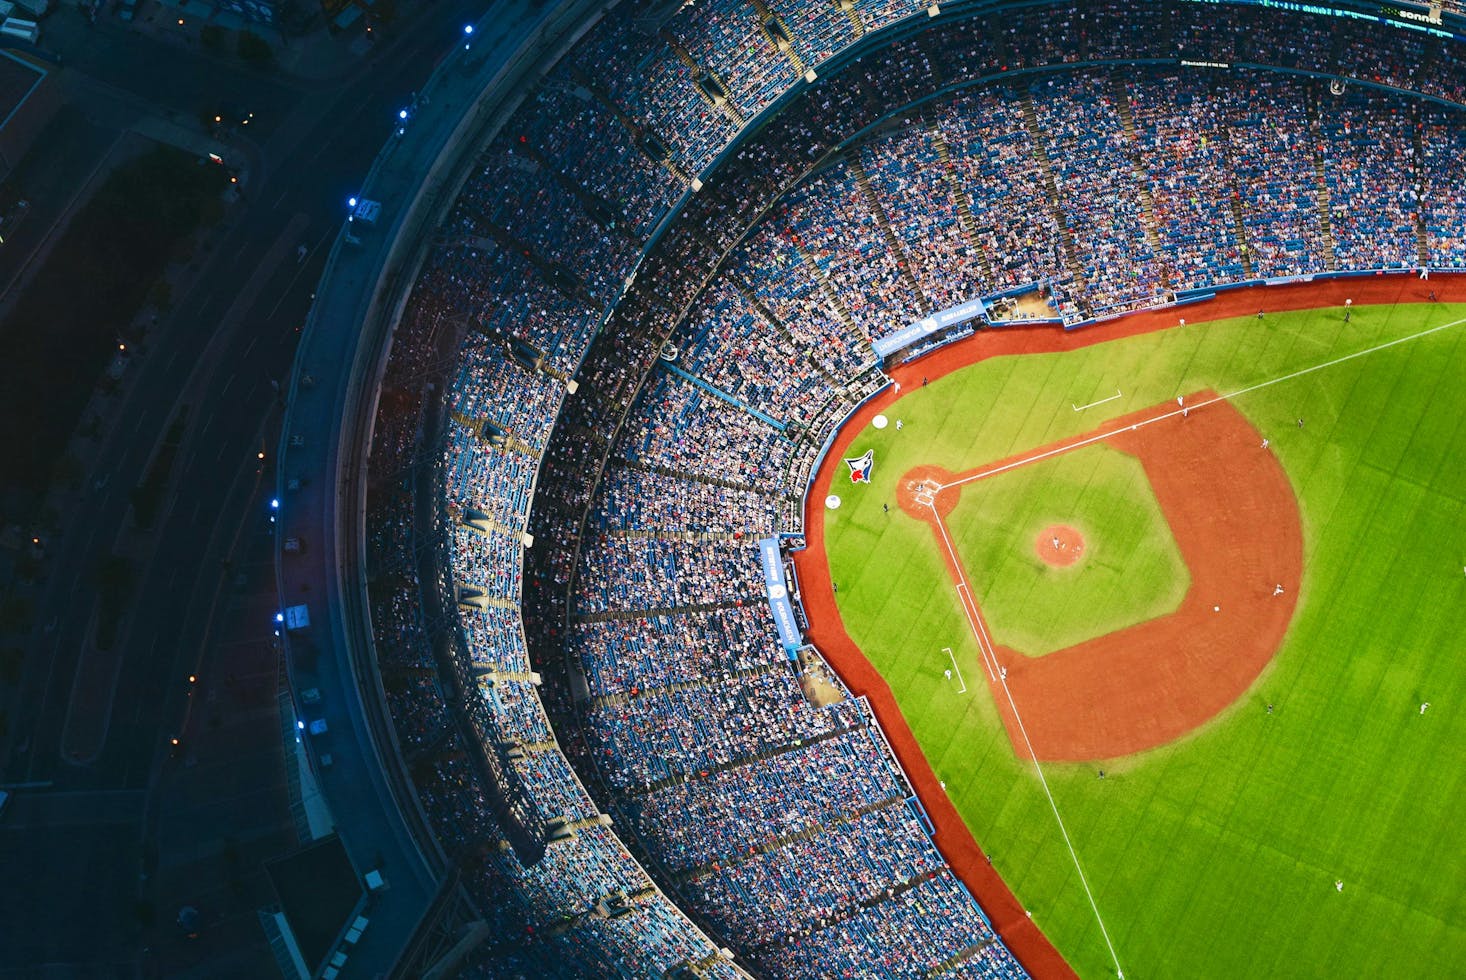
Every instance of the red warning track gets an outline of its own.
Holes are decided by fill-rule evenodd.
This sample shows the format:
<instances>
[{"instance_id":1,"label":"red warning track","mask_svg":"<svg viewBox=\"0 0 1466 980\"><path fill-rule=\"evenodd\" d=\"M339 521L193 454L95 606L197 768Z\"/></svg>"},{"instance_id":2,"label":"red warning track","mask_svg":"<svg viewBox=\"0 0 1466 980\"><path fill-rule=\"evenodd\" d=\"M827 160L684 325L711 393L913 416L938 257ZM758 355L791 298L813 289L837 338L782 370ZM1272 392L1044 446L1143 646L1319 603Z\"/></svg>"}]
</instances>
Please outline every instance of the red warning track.
<instances>
[{"instance_id":1,"label":"red warning track","mask_svg":"<svg viewBox=\"0 0 1466 980\"><path fill-rule=\"evenodd\" d=\"M1075 977L1073 970L1036 926L992 867L941 786L898 707L888 685L845 632L832 591L825 548L822 502L829 492L843 453L873 416L889 408L899 396L889 388L860 407L837 436L807 495L805 534L809 548L796 556L803 604L811 622L809 636L854 693L867 696L893 748L936 828L936 844L953 869L979 900L1000 937L1033 977ZM1036 327L985 331L888 372L906 388L992 357L1020 353L1044 353L1073 349L1177 326L1182 315L1194 323L1240 315L1340 305L1348 297L1358 305L1429 301L1432 290L1443 303L1466 300L1466 275L1438 275L1428 283L1403 275L1236 290L1209 301L1178 309L1140 313L1075 332Z\"/></svg>"}]
</instances>

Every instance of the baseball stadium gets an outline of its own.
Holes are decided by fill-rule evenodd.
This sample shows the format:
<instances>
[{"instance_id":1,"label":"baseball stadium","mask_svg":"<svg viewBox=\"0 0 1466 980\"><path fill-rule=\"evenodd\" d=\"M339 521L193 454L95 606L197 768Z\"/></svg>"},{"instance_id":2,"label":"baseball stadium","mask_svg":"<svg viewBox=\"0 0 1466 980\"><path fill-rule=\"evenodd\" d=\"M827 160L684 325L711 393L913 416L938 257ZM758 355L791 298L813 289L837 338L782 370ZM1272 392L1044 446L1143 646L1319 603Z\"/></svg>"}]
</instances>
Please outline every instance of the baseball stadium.
<instances>
[{"instance_id":1,"label":"baseball stadium","mask_svg":"<svg viewBox=\"0 0 1466 980\"><path fill-rule=\"evenodd\" d=\"M1460 662L1466 567L1466 6L1353 2L702 0L570 10L527 56L517 82L493 81L472 110L473 152L400 228L356 355L363 483L336 503L347 557L330 615L362 624L350 655L388 723L373 738L383 766L401 772L431 860L479 925L450 957L461 975L493 977L1030 978L1447 977L1466 964L1466 837L1453 813L1466 792L1466 673ZM288 635L295 689L319 687L309 645Z\"/></svg>"}]
</instances>

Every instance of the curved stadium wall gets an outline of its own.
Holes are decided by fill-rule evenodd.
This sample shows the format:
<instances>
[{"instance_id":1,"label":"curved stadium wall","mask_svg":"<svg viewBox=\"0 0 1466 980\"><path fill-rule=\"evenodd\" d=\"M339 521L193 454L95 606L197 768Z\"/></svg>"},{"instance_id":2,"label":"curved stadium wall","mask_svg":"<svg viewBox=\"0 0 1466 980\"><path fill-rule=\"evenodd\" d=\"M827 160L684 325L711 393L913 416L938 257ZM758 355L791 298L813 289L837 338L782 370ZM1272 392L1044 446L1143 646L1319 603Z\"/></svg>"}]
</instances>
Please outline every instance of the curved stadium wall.
<instances>
[{"instance_id":1,"label":"curved stadium wall","mask_svg":"<svg viewBox=\"0 0 1466 980\"><path fill-rule=\"evenodd\" d=\"M756 538L799 529L800 496L828 431L882 381L870 343L953 301L1035 286L1072 322L1149 305L1176 291L1271 277L1465 261L1460 205L1448 191L1459 174L1462 82L1453 40L1348 18L1196 4L947 6L938 17L906 6L718 4L687 8L656 24L613 10L562 60L486 149L443 227L397 331L374 446L374 553L373 618L395 724L426 808L503 941L479 956L488 973L556 957L584 973L735 972L709 935L758 974L789 976L850 972L1012 976L1020 970L933 845L868 708L857 698L818 708L804 698L799 668L820 671L819 659L787 660L762 604ZM1134 151L1174 145L1196 113L1270 134L1222 160L1193 140L1177 163L1206 187L1240 192L1223 234L1197 231L1205 206L1151 178ZM1325 232L1307 185L1269 183L1312 144L1363 162L1333 199L1354 201ZM429 580L400 554L402 525L442 535L449 561ZM1357 139L1361 126L1421 147L1412 182ZM438 461L443 498L416 501L394 474L414 456ZM425 376L446 379L446 416L417 446ZM432 640L446 625L462 695L450 709ZM502 844L526 828L549 842L537 862ZM515 801L508 829L483 803L497 793ZM1423 203L1407 224L1388 205L1415 192ZM424 616L421 591L444 598L451 615ZM1029 947L1023 924L998 923L998 932Z\"/></svg>"}]
</instances>

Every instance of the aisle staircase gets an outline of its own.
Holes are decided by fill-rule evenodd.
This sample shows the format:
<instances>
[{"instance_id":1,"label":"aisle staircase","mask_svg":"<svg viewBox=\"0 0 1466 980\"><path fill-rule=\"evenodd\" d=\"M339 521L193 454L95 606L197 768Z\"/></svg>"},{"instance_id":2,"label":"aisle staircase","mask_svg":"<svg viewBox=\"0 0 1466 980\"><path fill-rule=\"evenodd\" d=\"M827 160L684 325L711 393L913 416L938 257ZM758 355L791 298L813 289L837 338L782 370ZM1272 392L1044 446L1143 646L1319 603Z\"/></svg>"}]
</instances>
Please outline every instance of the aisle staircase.
<instances>
[{"instance_id":1,"label":"aisle staircase","mask_svg":"<svg viewBox=\"0 0 1466 980\"><path fill-rule=\"evenodd\" d=\"M956 205L959 223L967 243L979 260L986 280L990 285L997 281L986 249L980 239L977 222L971 207L971 200L956 171L956 167L951 157L950 146L936 121L928 120L929 134L942 165L942 176Z\"/></svg>"},{"instance_id":2,"label":"aisle staircase","mask_svg":"<svg viewBox=\"0 0 1466 980\"><path fill-rule=\"evenodd\" d=\"M785 23L768 5L765 0L751 0L764 34L768 39L788 60L797 76L805 77L813 72L806 66L794 47L791 35Z\"/></svg>"},{"instance_id":3,"label":"aisle staircase","mask_svg":"<svg viewBox=\"0 0 1466 980\"><path fill-rule=\"evenodd\" d=\"M1310 100L1308 113L1309 131L1309 141L1313 148L1313 157L1315 173L1315 195L1318 212L1319 227L1324 248L1324 261L1327 271L1337 271L1336 245L1331 226L1331 201L1326 179L1327 171L1321 147L1323 137L1318 116L1317 102Z\"/></svg>"},{"instance_id":4,"label":"aisle staircase","mask_svg":"<svg viewBox=\"0 0 1466 980\"><path fill-rule=\"evenodd\" d=\"M681 63L687 67L693 76L694 88L705 103L724 114L736 127L741 128L746 121L728 96L729 90L725 83L714 73L707 70L694 59L683 44L666 29L657 34L669 47Z\"/></svg>"},{"instance_id":5,"label":"aisle staircase","mask_svg":"<svg viewBox=\"0 0 1466 980\"><path fill-rule=\"evenodd\" d=\"M1223 169L1226 176L1226 189L1233 220L1234 239L1238 250L1245 279L1253 279L1254 273L1251 258L1251 248L1247 233L1246 214L1236 173L1230 129L1225 127L1217 137L1221 142L1221 154L1223 158Z\"/></svg>"},{"instance_id":6,"label":"aisle staircase","mask_svg":"<svg viewBox=\"0 0 1466 980\"><path fill-rule=\"evenodd\" d=\"M1067 272L1076 286L1082 288L1087 283L1077 259L1077 251L1072 233L1065 218L1057 185L1053 163L1047 151L1043 131L1038 119L1031 93L1025 90L1021 93L1020 102L1026 125L1029 131L1035 159L1039 164L1053 217L1060 234L1061 248Z\"/></svg>"},{"instance_id":7,"label":"aisle staircase","mask_svg":"<svg viewBox=\"0 0 1466 980\"><path fill-rule=\"evenodd\" d=\"M844 157L867 206L880 228L888 249L896 264L906 285L914 294L924 296L928 307L934 305L931 297L925 295L924 290L911 271L910 262L904 246L892 227L882 202L877 195L857 151Z\"/></svg>"},{"instance_id":8,"label":"aisle staircase","mask_svg":"<svg viewBox=\"0 0 1466 980\"><path fill-rule=\"evenodd\" d=\"M1142 223L1147 241L1155 255L1161 254L1161 244L1155 212L1155 203L1151 188L1150 179L1140 152L1136 126L1124 80L1117 72L1111 75L1112 94L1116 110L1128 143L1126 156L1130 159L1141 203Z\"/></svg>"},{"instance_id":9,"label":"aisle staircase","mask_svg":"<svg viewBox=\"0 0 1466 980\"><path fill-rule=\"evenodd\" d=\"M1414 149L1412 183L1419 183L1421 170L1425 167L1424 145L1422 137L1422 125L1419 104L1412 102L1412 134ZM1423 268L1428 266L1430 257L1428 235L1424 215L1423 201L1417 201L1414 213L1414 222L1417 240L1417 264Z\"/></svg>"},{"instance_id":10,"label":"aisle staircase","mask_svg":"<svg viewBox=\"0 0 1466 980\"><path fill-rule=\"evenodd\" d=\"M828 310L837 317L850 335L862 337L869 343L872 339L856 323L823 269L807 251L797 242L793 246L810 275L819 286L825 299Z\"/></svg>"}]
</instances>

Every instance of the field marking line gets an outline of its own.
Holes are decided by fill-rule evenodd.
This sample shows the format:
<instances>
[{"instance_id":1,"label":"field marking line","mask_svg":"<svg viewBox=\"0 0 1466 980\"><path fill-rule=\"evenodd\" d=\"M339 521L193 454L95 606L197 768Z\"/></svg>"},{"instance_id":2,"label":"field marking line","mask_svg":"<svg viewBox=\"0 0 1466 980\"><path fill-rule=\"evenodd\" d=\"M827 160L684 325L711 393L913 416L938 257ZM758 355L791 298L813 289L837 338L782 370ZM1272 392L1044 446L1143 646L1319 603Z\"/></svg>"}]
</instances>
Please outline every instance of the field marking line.
<instances>
[{"instance_id":1,"label":"field marking line","mask_svg":"<svg viewBox=\"0 0 1466 980\"><path fill-rule=\"evenodd\" d=\"M932 511L935 524L941 534L957 576L957 594L970 628L976 637L978 632L976 621L977 611L965 578L965 571L956 558L956 553L944 523L933 504L928 505ZM996 681L998 677L998 666L995 659L990 660L988 651L979 643L979 648L982 661L991 679Z\"/></svg>"},{"instance_id":2,"label":"field marking line","mask_svg":"<svg viewBox=\"0 0 1466 980\"><path fill-rule=\"evenodd\" d=\"M961 688L957 693L962 694L966 693L967 689L964 678L956 661L951 647L944 647L943 650L948 653L960 684Z\"/></svg>"},{"instance_id":3,"label":"field marking line","mask_svg":"<svg viewBox=\"0 0 1466 980\"><path fill-rule=\"evenodd\" d=\"M1084 406L1076 406L1071 403L1071 407L1076 413L1120 398L1122 395L1121 391L1118 387L1115 395L1090 403Z\"/></svg>"},{"instance_id":4,"label":"field marking line","mask_svg":"<svg viewBox=\"0 0 1466 980\"><path fill-rule=\"evenodd\" d=\"M1118 978L1123 978L1124 974L1118 956L1067 828L1058 808L1010 689L1006 682L1006 671L1000 668L994 680L1001 688L1013 714L1015 722L1026 746L1042 787L1114 964ZM933 506L933 514L953 566L957 571L958 584L957 590L985 663L997 664L994 644L978 612L965 578L965 570L956 554L942 518Z\"/></svg>"},{"instance_id":5,"label":"field marking line","mask_svg":"<svg viewBox=\"0 0 1466 980\"><path fill-rule=\"evenodd\" d=\"M1130 431L1175 417L1219 402L1228 401L1257 390L1313 373L1354 359L1465 324L1466 318L1462 318L1301 369L1282 376L1224 393L1205 401L1175 409L1152 418L1141 420L1128 427ZM1127 429L1120 429L1099 433L1015 461L978 472L941 486L938 491L960 486L1103 441Z\"/></svg>"}]
</instances>

